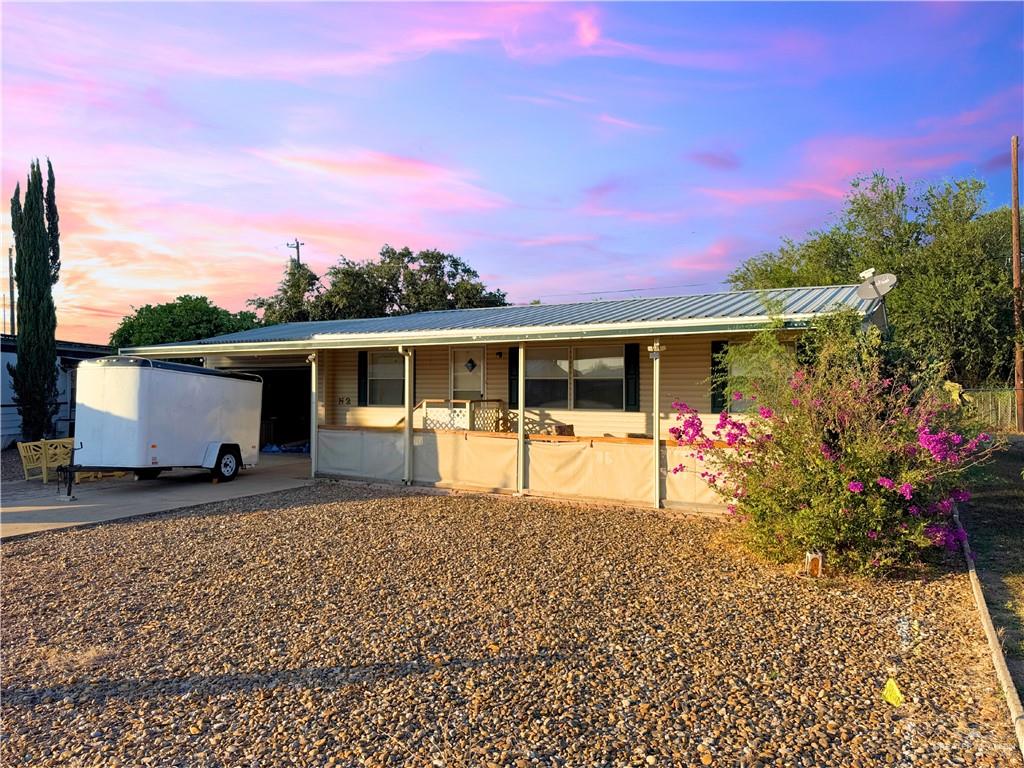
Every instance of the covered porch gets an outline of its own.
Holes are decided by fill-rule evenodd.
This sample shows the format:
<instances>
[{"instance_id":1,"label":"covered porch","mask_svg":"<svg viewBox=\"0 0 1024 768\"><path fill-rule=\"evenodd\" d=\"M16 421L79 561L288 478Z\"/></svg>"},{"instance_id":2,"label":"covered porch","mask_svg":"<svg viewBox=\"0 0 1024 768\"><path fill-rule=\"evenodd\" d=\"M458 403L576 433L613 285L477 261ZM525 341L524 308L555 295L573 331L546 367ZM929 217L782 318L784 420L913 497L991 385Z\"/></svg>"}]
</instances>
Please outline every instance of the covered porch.
<instances>
[{"instance_id":1,"label":"covered porch","mask_svg":"<svg viewBox=\"0 0 1024 768\"><path fill-rule=\"evenodd\" d=\"M667 430L675 423L674 400L683 400L705 412L712 411L711 373L713 352L723 341L722 336L638 336L621 339L537 341L514 344L436 345L317 350L310 360L316 371L314 473L321 475L466 489L606 501L648 506L687 505L722 507L720 497L693 472L673 473L672 467L693 462L687 452L675 446Z\"/></svg>"}]
</instances>

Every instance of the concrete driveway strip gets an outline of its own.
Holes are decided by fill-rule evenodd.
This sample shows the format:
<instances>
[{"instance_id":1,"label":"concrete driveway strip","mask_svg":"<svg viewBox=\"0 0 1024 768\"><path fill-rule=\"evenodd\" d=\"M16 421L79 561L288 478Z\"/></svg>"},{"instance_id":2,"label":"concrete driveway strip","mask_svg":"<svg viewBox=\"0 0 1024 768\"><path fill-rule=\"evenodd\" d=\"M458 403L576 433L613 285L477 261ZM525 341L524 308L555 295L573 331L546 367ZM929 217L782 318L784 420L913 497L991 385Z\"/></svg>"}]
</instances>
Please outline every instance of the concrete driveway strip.
<instances>
[{"instance_id":1,"label":"concrete driveway strip","mask_svg":"<svg viewBox=\"0 0 1024 768\"><path fill-rule=\"evenodd\" d=\"M262 455L256 467L243 471L235 481L213 484L207 471L178 470L162 475L157 479L134 482L129 478L84 482L73 487L73 500L68 500L56 483L43 485L38 481L21 481L5 483L0 494L0 539L43 531L73 527L134 516L162 512L195 505L296 488L310 483L308 457L293 455Z\"/></svg>"}]
</instances>

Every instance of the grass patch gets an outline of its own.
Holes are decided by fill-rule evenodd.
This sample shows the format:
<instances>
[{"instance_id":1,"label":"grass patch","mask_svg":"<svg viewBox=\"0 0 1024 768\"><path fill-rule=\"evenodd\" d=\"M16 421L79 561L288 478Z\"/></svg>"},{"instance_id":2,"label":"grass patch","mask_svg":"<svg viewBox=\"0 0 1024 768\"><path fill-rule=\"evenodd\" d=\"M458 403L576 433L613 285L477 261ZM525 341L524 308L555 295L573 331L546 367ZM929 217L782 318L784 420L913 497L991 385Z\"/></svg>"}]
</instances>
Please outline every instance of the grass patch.
<instances>
[{"instance_id":1,"label":"grass patch","mask_svg":"<svg viewBox=\"0 0 1024 768\"><path fill-rule=\"evenodd\" d=\"M1016 438L987 465L974 484L975 491L971 502L963 506L961 516L970 536L971 547L976 553L976 567L983 586L993 621L1002 639L1009 667L1019 689L1024 689L1024 480L1020 477L1024 464L1024 440Z\"/></svg>"}]
</instances>

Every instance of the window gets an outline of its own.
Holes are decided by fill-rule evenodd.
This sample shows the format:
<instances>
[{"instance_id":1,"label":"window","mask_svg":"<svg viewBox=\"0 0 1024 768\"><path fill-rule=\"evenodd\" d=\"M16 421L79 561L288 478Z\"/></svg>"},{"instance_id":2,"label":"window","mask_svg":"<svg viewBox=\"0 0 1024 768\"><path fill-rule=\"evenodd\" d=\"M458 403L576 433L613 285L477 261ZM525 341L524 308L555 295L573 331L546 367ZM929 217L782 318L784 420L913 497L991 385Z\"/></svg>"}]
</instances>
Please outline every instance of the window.
<instances>
[{"instance_id":1,"label":"window","mask_svg":"<svg viewBox=\"0 0 1024 768\"><path fill-rule=\"evenodd\" d=\"M573 348L528 348L526 354L526 408L625 410L626 394L626 364L624 347L620 345Z\"/></svg>"},{"instance_id":2,"label":"window","mask_svg":"<svg viewBox=\"0 0 1024 768\"><path fill-rule=\"evenodd\" d=\"M526 350L525 392L525 406L535 408L568 408L569 382L569 348L539 348Z\"/></svg>"},{"instance_id":3,"label":"window","mask_svg":"<svg viewBox=\"0 0 1024 768\"><path fill-rule=\"evenodd\" d=\"M372 406L400 406L404 404L404 361L402 355L392 352L371 352L369 355L367 375L368 391L368 404Z\"/></svg>"},{"instance_id":4,"label":"window","mask_svg":"<svg viewBox=\"0 0 1024 768\"><path fill-rule=\"evenodd\" d=\"M602 409L623 410L624 402L625 376L624 351L623 346L602 346L594 347L575 348L573 358L573 407L579 409Z\"/></svg>"}]
</instances>

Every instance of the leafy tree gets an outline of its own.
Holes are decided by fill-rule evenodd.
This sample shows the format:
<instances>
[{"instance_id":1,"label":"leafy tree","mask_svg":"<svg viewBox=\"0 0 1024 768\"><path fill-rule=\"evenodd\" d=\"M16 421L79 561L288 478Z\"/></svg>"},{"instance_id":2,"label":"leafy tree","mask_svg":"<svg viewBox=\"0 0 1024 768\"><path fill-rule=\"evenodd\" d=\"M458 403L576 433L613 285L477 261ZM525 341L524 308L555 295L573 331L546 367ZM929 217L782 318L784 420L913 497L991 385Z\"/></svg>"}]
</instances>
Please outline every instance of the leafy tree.
<instances>
[{"instance_id":1,"label":"leafy tree","mask_svg":"<svg viewBox=\"0 0 1024 768\"><path fill-rule=\"evenodd\" d=\"M258 326L259 322L254 313L245 311L234 313L213 304L205 296L183 295L172 302L135 308L133 313L123 318L116 330L111 334L110 344L116 348L188 341L245 330Z\"/></svg>"},{"instance_id":2,"label":"leafy tree","mask_svg":"<svg viewBox=\"0 0 1024 768\"><path fill-rule=\"evenodd\" d=\"M291 322L302 322L314 319L313 313L316 300L322 289L319 277L304 264L291 259L276 294L268 297L259 297L248 300L247 304L262 313L262 321L267 325Z\"/></svg>"},{"instance_id":3,"label":"leafy tree","mask_svg":"<svg viewBox=\"0 0 1024 768\"><path fill-rule=\"evenodd\" d=\"M51 284L56 284L59 278L60 266L59 221L59 215L56 203L55 188L55 179L51 162L47 159L47 183L45 205Z\"/></svg>"},{"instance_id":4,"label":"leafy tree","mask_svg":"<svg viewBox=\"0 0 1024 768\"><path fill-rule=\"evenodd\" d=\"M51 240L47 230L46 213L49 206L44 202L42 175L38 161L33 161L30 167L23 207L20 198L20 184L16 187L11 203L11 219L17 253L15 279L18 287L17 306L18 329L17 342L17 366L8 365L14 389L14 400L22 421L22 435L25 440L34 441L51 434L53 417L57 409L57 378L55 337L56 317L51 288L57 277L51 267ZM53 198L53 220L50 232L56 240L56 202Z\"/></svg>"},{"instance_id":5,"label":"leafy tree","mask_svg":"<svg viewBox=\"0 0 1024 768\"><path fill-rule=\"evenodd\" d=\"M414 254L407 246L399 250L385 244L378 259L360 263L343 257L326 271L326 288L307 267L291 263L275 296L250 300L249 305L263 312L263 322L268 324L293 321L380 317L424 311L499 306L507 304L505 292L489 290L480 280L478 273L457 257L437 250L425 250Z\"/></svg>"},{"instance_id":6,"label":"leafy tree","mask_svg":"<svg viewBox=\"0 0 1024 768\"><path fill-rule=\"evenodd\" d=\"M399 313L401 304L403 261L395 258L388 258L383 255L380 260L361 263L343 257L326 272L329 285L317 298L314 314L319 319L365 318L386 316Z\"/></svg>"},{"instance_id":7,"label":"leafy tree","mask_svg":"<svg viewBox=\"0 0 1024 768\"><path fill-rule=\"evenodd\" d=\"M765 253L744 262L727 278L734 288L749 289L855 283L860 272L869 267L896 274L900 283L887 297L892 339L906 357L945 364L951 376L968 387L1009 381L1013 340L1011 305L1010 236L1010 210L1005 207L984 213L984 183L972 179L930 186L915 196L904 182L878 174L855 181L837 223L824 230L811 232L803 242L786 241L777 251Z\"/></svg>"}]
</instances>

